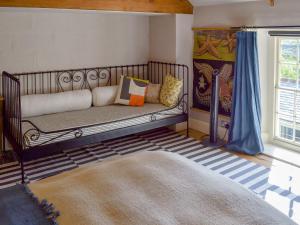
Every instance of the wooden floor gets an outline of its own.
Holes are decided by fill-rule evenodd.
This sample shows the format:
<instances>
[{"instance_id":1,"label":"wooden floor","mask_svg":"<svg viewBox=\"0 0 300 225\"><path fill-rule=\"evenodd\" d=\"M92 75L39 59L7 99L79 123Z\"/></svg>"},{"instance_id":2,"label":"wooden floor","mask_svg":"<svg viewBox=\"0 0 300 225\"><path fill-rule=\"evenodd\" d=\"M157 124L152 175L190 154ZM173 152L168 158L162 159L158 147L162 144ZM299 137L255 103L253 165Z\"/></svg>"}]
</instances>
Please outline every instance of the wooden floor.
<instances>
[{"instance_id":1,"label":"wooden floor","mask_svg":"<svg viewBox=\"0 0 300 225\"><path fill-rule=\"evenodd\" d=\"M233 153L234 154L238 155L238 156L246 159L263 165L267 167L271 167L276 160L268 156L262 155L254 156L250 156L245 154L233 152L226 149L227 148L221 148L225 151L228 151ZM189 129L189 133L190 137L192 137L199 140L204 140L202 139L208 136L208 135L192 129ZM185 135L186 133L186 131L187 130L179 132L179 133Z\"/></svg>"}]
</instances>

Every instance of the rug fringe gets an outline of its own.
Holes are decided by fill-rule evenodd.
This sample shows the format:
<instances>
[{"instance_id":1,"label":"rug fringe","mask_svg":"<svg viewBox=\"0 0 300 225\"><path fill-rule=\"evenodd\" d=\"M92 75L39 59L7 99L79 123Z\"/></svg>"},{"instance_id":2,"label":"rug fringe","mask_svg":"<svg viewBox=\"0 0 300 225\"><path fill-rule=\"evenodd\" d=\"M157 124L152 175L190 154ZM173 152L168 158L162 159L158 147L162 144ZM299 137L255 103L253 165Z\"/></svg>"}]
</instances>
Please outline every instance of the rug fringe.
<instances>
[{"instance_id":1,"label":"rug fringe","mask_svg":"<svg viewBox=\"0 0 300 225\"><path fill-rule=\"evenodd\" d=\"M39 200L29 188L25 183L24 185L21 185L24 187L24 191L30 196L33 201L39 205L39 206L43 211L47 217L48 220L50 221L51 225L58 225L57 218L58 217L60 216L60 212L57 210L55 210L55 208L53 204L48 202L46 199L43 199L40 203Z\"/></svg>"}]
</instances>

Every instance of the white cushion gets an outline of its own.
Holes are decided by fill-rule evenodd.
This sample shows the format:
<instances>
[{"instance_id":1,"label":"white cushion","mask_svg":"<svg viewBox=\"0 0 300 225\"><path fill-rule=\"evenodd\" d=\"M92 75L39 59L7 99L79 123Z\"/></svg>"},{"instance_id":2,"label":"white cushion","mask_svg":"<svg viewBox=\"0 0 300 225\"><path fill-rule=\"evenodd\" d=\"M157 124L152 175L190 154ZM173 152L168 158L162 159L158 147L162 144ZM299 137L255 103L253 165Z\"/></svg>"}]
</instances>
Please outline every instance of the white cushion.
<instances>
[{"instance_id":1,"label":"white cushion","mask_svg":"<svg viewBox=\"0 0 300 225\"><path fill-rule=\"evenodd\" d=\"M62 112L87 109L91 107L92 101L92 96L90 90L86 89L85 90L81 90L62 92L60 93L46 94L26 95L21 97L21 103L22 117L27 117L38 116L42 115Z\"/></svg>"},{"instance_id":2,"label":"white cushion","mask_svg":"<svg viewBox=\"0 0 300 225\"><path fill-rule=\"evenodd\" d=\"M103 106L115 104L114 103L117 93L118 89L118 85L114 85L116 86L107 86L94 88L92 91L93 101L93 106Z\"/></svg>"}]
</instances>

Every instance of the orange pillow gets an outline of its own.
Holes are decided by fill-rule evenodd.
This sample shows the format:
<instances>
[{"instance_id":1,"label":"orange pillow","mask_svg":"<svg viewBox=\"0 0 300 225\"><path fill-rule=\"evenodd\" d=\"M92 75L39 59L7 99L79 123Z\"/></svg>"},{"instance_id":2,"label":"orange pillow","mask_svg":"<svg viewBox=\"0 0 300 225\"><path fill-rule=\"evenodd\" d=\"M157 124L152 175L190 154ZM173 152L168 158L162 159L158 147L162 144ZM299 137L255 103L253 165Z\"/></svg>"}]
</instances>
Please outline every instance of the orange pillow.
<instances>
[{"instance_id":1,"label":"orange pillow","mask_svg":"<svg viewBox=\"0 0 300 225\"><path fill-rule=\"evenodd\" d=\"M144 104L147 88L149 81L125 76L121 76L120 82L117 94L115 101L116 104L120 104L134 106L143 106Z\"/></svg>"}]
</instances>

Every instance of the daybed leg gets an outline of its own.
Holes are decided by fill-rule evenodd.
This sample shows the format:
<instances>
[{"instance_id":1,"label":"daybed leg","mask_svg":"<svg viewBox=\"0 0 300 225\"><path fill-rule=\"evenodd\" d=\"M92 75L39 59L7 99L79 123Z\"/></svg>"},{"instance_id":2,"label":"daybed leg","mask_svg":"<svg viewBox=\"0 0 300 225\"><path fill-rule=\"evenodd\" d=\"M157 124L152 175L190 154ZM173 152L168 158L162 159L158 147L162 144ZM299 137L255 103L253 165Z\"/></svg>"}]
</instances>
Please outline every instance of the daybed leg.
<instances>
[{"instance_id":1,"label":"daybed leg","mask_svg":"<svg viewBox=\"0 0 300 225\"><path fill-rule=\"evenodd\" d=\"M5 141L5 137L3 137L2 140L2 148L3 154L7 153L6 148Z\"/></svg>"},{"instance_id":2,"label":"daybed leg","mask_svg":"<svg viewBox=\"0 0 300 225\"><path fill-rule=\"evenodd\" d=\"M21 162L21 170L22 184L26 183L25 182L24 175L24 168L23 161L22 158L20 164Z\"/></svg>"},{"instance_id":3,"label":"daybed leg","mask_svg":"<svg viewBox=\"0 0 300 225\"><path fill-rule=\"evenodd\" d=\"M189 121L187 119L186 130L186 137L190 138L189 137Z\"/></svg>"}]
</instances>

